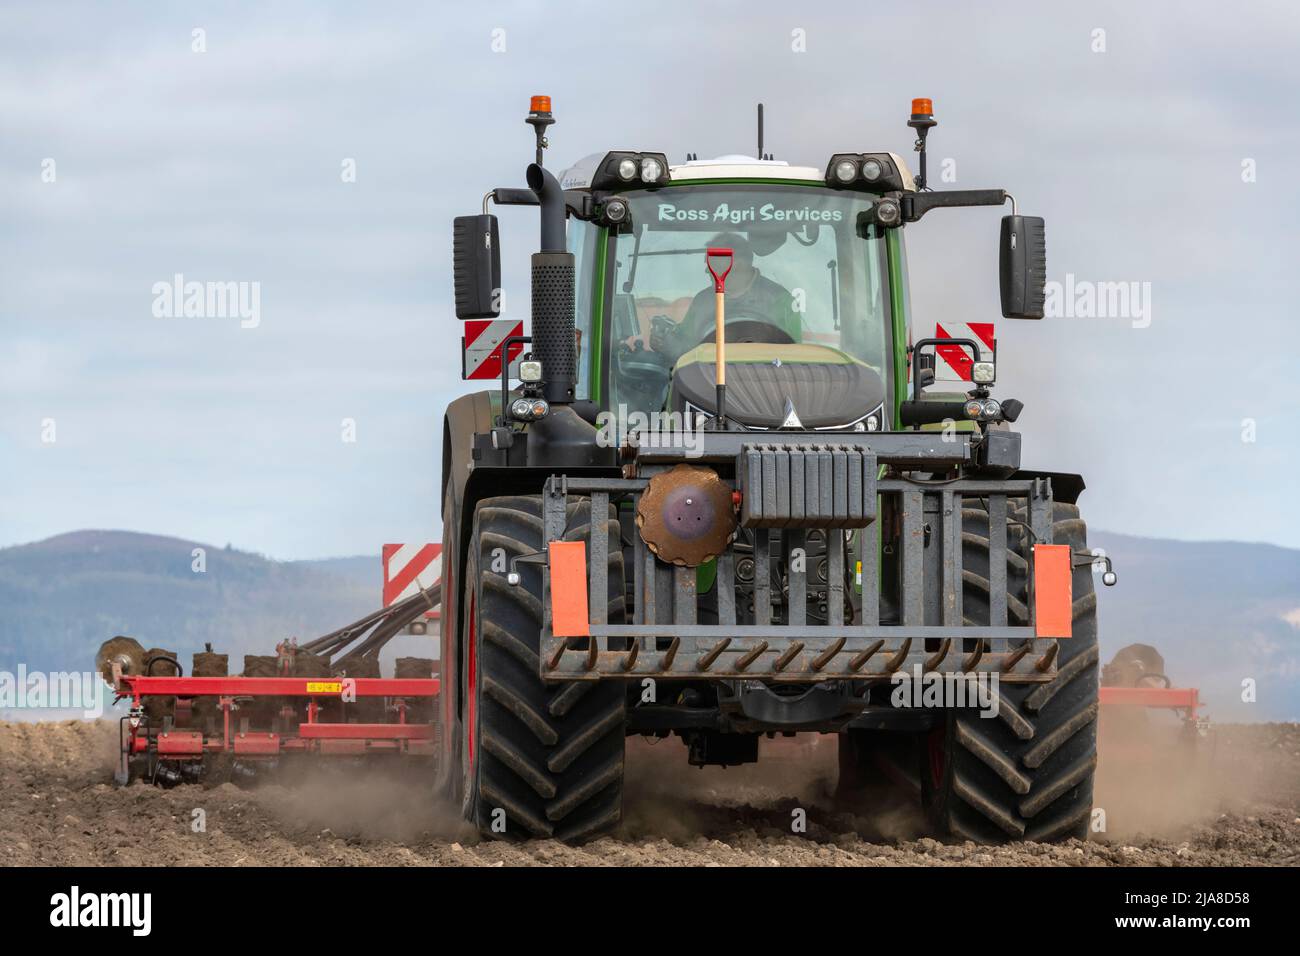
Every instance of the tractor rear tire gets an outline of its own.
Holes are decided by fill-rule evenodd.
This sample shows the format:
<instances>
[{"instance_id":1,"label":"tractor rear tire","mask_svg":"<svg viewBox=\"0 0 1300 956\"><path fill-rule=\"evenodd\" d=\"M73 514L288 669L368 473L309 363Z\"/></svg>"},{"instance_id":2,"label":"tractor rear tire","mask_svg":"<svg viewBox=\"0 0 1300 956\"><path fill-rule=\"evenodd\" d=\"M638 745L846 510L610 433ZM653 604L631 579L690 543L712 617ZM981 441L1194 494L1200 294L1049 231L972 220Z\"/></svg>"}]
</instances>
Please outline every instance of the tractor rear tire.
<instances>
[{"instance_id":1,"label":"tractor rear tire","mask_svg":"<svg viewBox=\"0 0 1300 956\"><path fill-rule=\"evenodd\" d=\"M625 745L626 689L622 681L543 682L538 673L543 601L541 567L536 563L519 562L520 583L511 587L506 578L510 559L543 550L542 497L512 496L485 499L476 508L465 577L461 757L463 813L484 836L514 840L537 837L580 843L616 826L621 819ZM617 511L611 507L606 569L609 622L624 621L624 572ZM590 500L580 499L569 504L564 540L587 540L590 523Z\"/></svg>"},{"instance_id":2,"label":"tractor rear tire","mask_svg":"<svg viewBox=\"0 0 1300 956\"><path fill-rule=\"evenodd\" d=\"M1073 637L1060 640L1055 679L1041 684L999 684L997 716L982 719L979 710L952 710L927 741L927 761L922 773L923 799L936 826L948 834L983 844L1017 840L1052 842L1088 836L1097 753L1098 669L1096 602L1090 563L1073 569ZM987 510L969 498L963 507L963 615L966 624L985 625L989 619L989 547ZM1011 624L1027 625L1029 596L1026 557L1031 539L1022 523L1008 527L1008 611ZM1086 551L1086 527L1075 504L1054 504L1052 541L1069 545L1072 551ZM1022 509L1011 514L1019 522L1029 521Z\"/></svg>"}]
</instances>

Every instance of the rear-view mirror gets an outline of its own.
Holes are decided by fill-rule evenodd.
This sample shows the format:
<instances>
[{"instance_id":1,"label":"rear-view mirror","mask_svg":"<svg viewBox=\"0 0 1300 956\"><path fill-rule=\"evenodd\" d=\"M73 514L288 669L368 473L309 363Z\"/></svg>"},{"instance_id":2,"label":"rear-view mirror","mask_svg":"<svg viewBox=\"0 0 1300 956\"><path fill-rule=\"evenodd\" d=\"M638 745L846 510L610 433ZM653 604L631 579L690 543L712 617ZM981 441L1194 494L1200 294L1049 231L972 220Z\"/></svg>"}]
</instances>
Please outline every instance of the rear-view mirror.
<instances>
[{"instance_id":1,"label":"rear-view mirror","mask_svg":"<svg viewBox=\"0 0 1300 956\"><path fill-rule=\"evenodd\" d=\"M1007 318L1041 319L1044 314L1046 270L1045 229L1044 218L1009 214L1001 219L999 267L1002 315Z\"/></svg>"},{"instance_id":2,"label":"rear-view mirror","mask_svg":"<svg viewBox=\"0 0 1300 956\"><path fill-rule=\"evenodd\" d=\"M499 290L501 286L501 274L497 219L493 214L455 217L453 228L453 252L455 311L458 319L484 319L498 317L500 310Z\"/></svg>"}]
</instances>

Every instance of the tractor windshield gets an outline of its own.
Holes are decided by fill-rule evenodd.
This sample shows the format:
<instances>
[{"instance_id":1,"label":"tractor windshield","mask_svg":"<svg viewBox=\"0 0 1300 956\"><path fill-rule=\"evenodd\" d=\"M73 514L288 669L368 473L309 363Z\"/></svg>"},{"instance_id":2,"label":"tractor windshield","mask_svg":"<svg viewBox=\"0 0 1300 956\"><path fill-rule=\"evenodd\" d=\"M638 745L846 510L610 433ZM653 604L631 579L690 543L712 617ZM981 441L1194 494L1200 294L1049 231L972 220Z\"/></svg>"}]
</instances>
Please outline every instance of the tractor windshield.
<instances>
[{"instance_id":1,"label":"tractor windshield","mask_svg":"<svg viewBox=\"0 0 1300 956\"><path fill-rule=\"evenodd\" d=\"M870 197L816 187L738 184L689 186L625 194L630 206L629 224L616 239L614 259L613 349L610 363L611 407L650 411L664 409L675 370L714 340L716 307L713 281L706 269L706 248L722 246L734 249L732 270L726 280L726 334L728 343L761 343L761 354L796 359L811 352L869 366L886 383L890 374L890 320L885 241L869 222Z\"/></svg>"}]
</instances>

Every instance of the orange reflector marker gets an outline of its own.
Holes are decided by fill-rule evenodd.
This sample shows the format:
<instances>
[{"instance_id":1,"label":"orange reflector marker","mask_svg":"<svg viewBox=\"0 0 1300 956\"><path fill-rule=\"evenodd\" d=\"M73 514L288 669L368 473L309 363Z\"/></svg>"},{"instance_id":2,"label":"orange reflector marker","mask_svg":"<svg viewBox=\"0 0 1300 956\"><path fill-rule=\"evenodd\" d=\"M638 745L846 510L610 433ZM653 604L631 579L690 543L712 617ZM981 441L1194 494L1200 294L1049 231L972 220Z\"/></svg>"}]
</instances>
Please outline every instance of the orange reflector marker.
<instances>
[{"instance_id":1,"label":"orange reflector marker","mask_svg":"<svg viewBox=\"0 0 1300 956\"><path fill-rule=\"evenodd\" d=\"M550 589L553 635L557 637L581 637L589 635L588 588L585 545L582 541L569 542L554 541L549 544Z\"/></svg>"},{"instance_id":2,"label":"orange reflector marker","mask_svg":"<svg viewBox=\"0 0 1300 956\"><path fill-rule=\"evenodd\" d=\"M530 112L537 113L549 113L552 111L551 104L551 97L544 95L536 95L531 97L530 102Z\"/></svg>"},{"instance_id":3,"label":"orange reflector marker","mask_svg":"<svg viewBox=\"0 0 1300 956\"><path fill-rule=\"evenodd\" d=\"M1072 556L1070 546L1038 544L1034 546L1034 613L1037 638L1068 638L1072 636Z\"/></svg>"},{"instance_id":4,"label":"orange reflector marker","mask_svg":"<svg viewBox=\"0 0 1300 956\"><path fill-rule=\"evenodd\" d=\"M933 116L933 111L932 100L928 98L914 98L912 101L911 113L915 116Z\"/></svg>"}]
</instances>

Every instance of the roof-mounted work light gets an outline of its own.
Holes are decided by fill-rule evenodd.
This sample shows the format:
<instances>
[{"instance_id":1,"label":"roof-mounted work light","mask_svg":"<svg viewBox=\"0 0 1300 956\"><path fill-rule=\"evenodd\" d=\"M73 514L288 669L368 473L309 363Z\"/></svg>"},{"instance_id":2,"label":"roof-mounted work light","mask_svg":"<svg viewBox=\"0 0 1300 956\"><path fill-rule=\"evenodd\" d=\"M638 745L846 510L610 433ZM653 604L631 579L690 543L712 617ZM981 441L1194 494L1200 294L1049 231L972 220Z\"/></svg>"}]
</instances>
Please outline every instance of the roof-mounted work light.
<instances>
[{"instance_id":1,"label":"roof-mounted work light","mask_svg":"<svg viewBox=\"0 0 1300 956\"><path fill-rule=\"evenodd\" d=\"M900 191L905 188L905 183L896 163L888 153L837 153L832 156L826 168L825 179L828 185L834 188L875 192Z\"/></svg>"}]
</instances>

